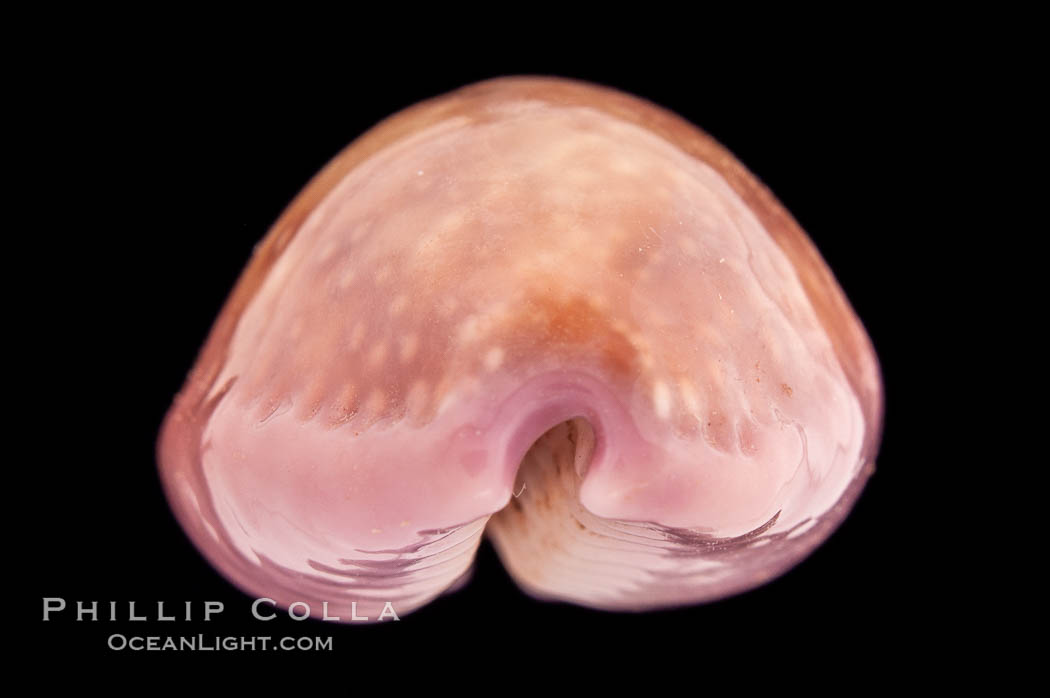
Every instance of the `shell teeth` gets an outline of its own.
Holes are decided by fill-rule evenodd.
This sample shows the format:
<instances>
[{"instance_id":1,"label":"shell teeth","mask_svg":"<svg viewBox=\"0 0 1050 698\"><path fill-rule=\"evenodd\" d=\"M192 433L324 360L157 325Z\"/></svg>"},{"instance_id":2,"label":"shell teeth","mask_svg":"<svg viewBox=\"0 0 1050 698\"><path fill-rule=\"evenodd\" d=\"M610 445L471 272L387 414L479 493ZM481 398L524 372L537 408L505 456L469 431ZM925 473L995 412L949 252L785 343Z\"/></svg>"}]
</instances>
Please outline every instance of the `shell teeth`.
<instances>
[{"instance_id":1,"label":"shell teeth","mask_svg":"<svg viewBox=\"0 0 1050 698\"><path fill-rule=\"evenodd\" d=\"M549 430L531 448L521 465L510 504L490 519L486 530L507 570L523 590L539 599L568 601L602 610L644 610L716 599L771 575L779 562L762 553L770 542L788 534L770 532L777 516L751 533L731 538L717 538L701 530L671 528L652 523L607 519L592 514L579 501L580 476L578 461L589 458L588 448L593 448L593 434L585 421L572 419Z\"/></svg>"}]
</instances>

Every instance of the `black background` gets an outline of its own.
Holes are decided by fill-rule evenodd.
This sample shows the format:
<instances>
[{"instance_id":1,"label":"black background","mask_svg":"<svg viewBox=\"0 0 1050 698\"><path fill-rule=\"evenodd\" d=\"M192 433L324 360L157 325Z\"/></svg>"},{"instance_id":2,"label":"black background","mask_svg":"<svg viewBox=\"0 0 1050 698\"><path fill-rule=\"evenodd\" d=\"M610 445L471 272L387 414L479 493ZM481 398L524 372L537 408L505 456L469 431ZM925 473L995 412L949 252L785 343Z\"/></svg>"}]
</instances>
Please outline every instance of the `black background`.
<instances>
[{"instance_id":1,"label":"black background","mask_svg":"<svg viewBox=\"0 0 1050 698\"><path fill-rule=\"evenodd\" d=\"M337 660L377 668L398 655L452 662L503 660L523 670L563 656L607 662L620 651L678 654L719 666L763 652L855 657L879 653L914 658L924 638L943 630L929 619L937 600L929 581L930 561L914 538L920 507L914 452L918 407L907 395L917 377L915 328L930 300L912 285L916 186L923 173L908 145L932 126L920 101L928 68L881 42L846 39L804 52L794 45L728 50L654 50L645 60L609 44L569 52L485 49L453 57L428 44L411 53L338 52L323 58L286 55L272 49L203 56L193 46L92 45L64 55L34 83L41 117L24 132L35 147L32 208L49 271L33 285L35 357L47 366L31 407L47 427L32 437L38 453L26 490L36 503L28 524L31 589L18 604L35 637L30 651L54 657L143 657L106 649L109 634L332 635ZM251 619L250 600L225 582L192 547L169 512L157 479L154 451L158 427L254 245L311 176L363 130L403 107L482 78L521 73L563 75L615 86L674 110L713 135L769 186L815 241L869 331L883 366L887 395L885 434L876 473L845 523L817 552L782 578L739 597L693 608L643 614L612 614L534 601L517 590L486 543L469 586L393 623L370 626ZM186 601L222 600L227 610L212 623L75 622L69 610L50 623L39 620L45 596L87 601L135 601L152 617L157 600L179 608ZM209 660L201 653L166 658Z\"/></svg>"}]
</instances>

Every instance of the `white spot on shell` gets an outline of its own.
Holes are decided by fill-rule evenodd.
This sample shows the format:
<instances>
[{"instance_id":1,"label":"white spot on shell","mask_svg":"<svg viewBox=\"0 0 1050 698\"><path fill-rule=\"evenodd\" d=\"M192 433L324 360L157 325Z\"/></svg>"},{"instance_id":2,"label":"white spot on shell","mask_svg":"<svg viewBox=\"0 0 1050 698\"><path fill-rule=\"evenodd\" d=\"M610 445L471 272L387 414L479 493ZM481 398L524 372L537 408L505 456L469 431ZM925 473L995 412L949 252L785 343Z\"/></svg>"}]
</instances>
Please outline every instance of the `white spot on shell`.
<instances>
[{"instance_id":1,"label":"white spot on shell","mask_svg":"<svg viewBox=\"0 0 1050 698\"><path fill-rule=\"evenodd\" d=\"M458 301L450 296L441 300L438 305L438 311L441 316L446 317L450 316L458 307Z\"/></svg>"},{"instance_id":2,"label":"white spot on shell","mask_svg":"<svg viewBox=\"0 0 1050 698\"><path fill-rule=\"evenodd\" d=\"M334 255L338 249L338 241L333 239L326 243L318 254L318 259L320 263L324 263L330 260Z\"/></svg>"},{"instance_id":3,"label":"white spot on shell","mask_svg":"<svg viewBox=\"0 0 1050 698\"><path fill-rule=\"evenodd\" d=\"M358 321L351 330L349 341L349 349L355 350L360 346L366 330L365 324L361 321Z\"/></svg>"},{"instance_id":4,"label":"white spot on shell","mask_svg":"<svg viewBox=\"0 0 1050 698\"><path fill-rule=\"evenodd\" d=\"M408 304L408 296L404 294L400 294L392 301L389 308L389 312L391 316L396 316L405 310Z\"/></svg>"},{"instance_id":5,"label":"white spot on shell","mask_svg":"<svg viewBox=\"0 0 1050 698\"><path fill-rule=\"evenodd\" d=\"M386 396L382 390L378 388L374 388L370 394L366 404L366 409L368 413L375 415L382 413L386 406L387 402Z\"/></svg>"},{"instance_id":6,"label":"white spot on shell","mask_svg":"<svg viewBox=\"0 0 1050 698\"><path fill-rule=\"evenodd\" d=\"M638 354L639 359L643 367L647 370L651 370L654 366L654 362L650 348L648 343L643 335L637 332L628 332L626 337Z\"/></svg>"},{"instance_id":7,"label":"white spot on shell","mask_svg":"<svg viewBox=\"0 0 1050 698\"><path fill-rule=\"evenodd\" d=\"M698 415L700 410L699 399L694 386L688 380L682 380L679 384L679 388L683 402L688 410L695 415Z\"/></svg>"},{"instance_id":8,"label":"white spot on shell","mask_svg":"<svg viewBox=\"0 0 1050 698\"><path fill-rule=\"evenodd\" d=\"M455 209L451 210L441 218L436 227L439 231L446 232L457 231L463 227L466 220L466 213L462 210Z\"/></svg>"},{"instance_id":9,"label":"white spot on shell","mask_svg":"<svg viewBox=\"0 0 1050 698\"><path fill-rule=\"evenodd\" d=\"M699 246L695 240L686 235L679 240L679 244L683 252L687 255L694 257L699 256Z\"/></svg>"},{"instance_id":10,"label":"white spot on shell","mask_svg":"<svg viewBox=\"0 0 1050 698\"><path fill-rule=\"evenodd\" d=\"M484 358L484 365L487 370L492 371L497 370L502 363L504 354L502 347L492 347L486 354Z\"/></svg>"},{"instance_id":11,"label":"white spot on shell","mask_svg":"<svg viewBox=\"0 0 1050 698\"><path fill-rule=\"evenodd\" d=\"M654 407L659 418L665 420L669 418L671 410L671 393L666 383L662 381L655 381L653 388L653 397Z\"/></svg>"},{"instance_id":12,"label":"white spot on shell","mask_svg":"<svg viewBox=\"0 0 1050 698\"><path fill-rule=\"evenodd\" d=\"M368 360L368 364L371 368L375 368L382 364L386 357L388 351L386 342L381 342L374 346L369 353Z\"/></svg>"},{"instance_id":13,"label":"white spot on shell","mask_svg":"<svg viewBox=\"0 0 1050 698\"><path fill-rule=\"evenodd\" d=\"M460 325L457 334L458 338L461 343L468 343L477 339L479 332L479 323L477 315L469 315Z\"/></svg>"},{"instance_id":14,"label":"white spot on shell","mask_svg":"<svg viewBox=\"0 0 1050 698\"><path fill-rule=\"evenodd\" d=\"M371 230L373 223L370 221L365 221L354 226L350 234L351 242L356 243L363 239Z\"/></svg>"},{"instance_id":15,"label":"white spot on shell","mask_svg":"<svg viewBox=\"0 0 1050 698\"><path fill-rule=\"evenodd\" d=\"M402 340L400 351L400 358L402 362L407 363L413 359L417 352L419 343L418 336L414 334L410 334L405 337Z\"/></svg>"},{"instance_id":16,"label":"white spot on shell","mask_svg":"<svg viewBox=\"0 0 1050 698\"><path fill-rule=\"evenodd\" d=\"M337 283L338 290L345 291L350 287L356 277L356 273L354 269L351 268L344 271Z\"/></svg>"}]
</instances>

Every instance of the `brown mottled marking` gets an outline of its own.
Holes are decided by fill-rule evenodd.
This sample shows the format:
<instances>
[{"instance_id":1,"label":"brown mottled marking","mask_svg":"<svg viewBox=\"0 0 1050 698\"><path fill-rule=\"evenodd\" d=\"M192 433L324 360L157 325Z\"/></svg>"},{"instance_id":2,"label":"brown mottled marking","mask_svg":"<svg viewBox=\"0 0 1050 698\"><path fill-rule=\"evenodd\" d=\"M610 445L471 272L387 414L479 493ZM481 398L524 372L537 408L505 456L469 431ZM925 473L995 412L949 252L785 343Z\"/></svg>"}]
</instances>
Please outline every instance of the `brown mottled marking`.
<instances>
[{"instance_id":1,"label":"brown mottled marking","mask_svg":"<svg viewBox=\"0 0 1050 698\"><path fill-rule=\"evenodd\" d=\"M640 374L639 353L623 331L614 327L608 315L595 306L591 299L582 293L568 296L553 295L545 290L536 290L530 295L506 326L496 328L501 338L514 337L517 341L510 344L518 358L534 356L539 347L545 353L586 358L589 364L601 367L612 378L630 379Z\"/></svg>"}]
</instances>

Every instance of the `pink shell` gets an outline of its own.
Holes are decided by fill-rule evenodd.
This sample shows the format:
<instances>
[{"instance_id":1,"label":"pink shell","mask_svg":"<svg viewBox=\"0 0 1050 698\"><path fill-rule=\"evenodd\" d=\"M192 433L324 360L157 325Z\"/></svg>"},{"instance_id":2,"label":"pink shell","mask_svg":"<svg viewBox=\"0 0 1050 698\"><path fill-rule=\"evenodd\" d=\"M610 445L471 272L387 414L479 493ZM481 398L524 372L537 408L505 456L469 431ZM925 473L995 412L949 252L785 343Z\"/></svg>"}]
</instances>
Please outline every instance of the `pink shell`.
<instances>
[{"instance_id":1,"label":"pink shell","mask_svg":"<svg viewBox=\"0 0 1050 698\"><path fill-rule=\"evenodd\" d=\"M247 592L286 605L301 600L319 615L324 601L375 618L388 603L401 615L421 606L462 579L486 529L512 575L529 594L607 609L643 610L711 600L751 588L786 570L816 547L845 516L872 468L881 428L882 390L877 360L863 328L810 240L767 190L724 149L690 124L654 105L613 90L559 79L509 78L480 83L405 110L378 125L341 153L299 194L258 247L165 421L158 449L161 473L172 508L195 544L222 573Z\"/></svg>"}]
</instances>

